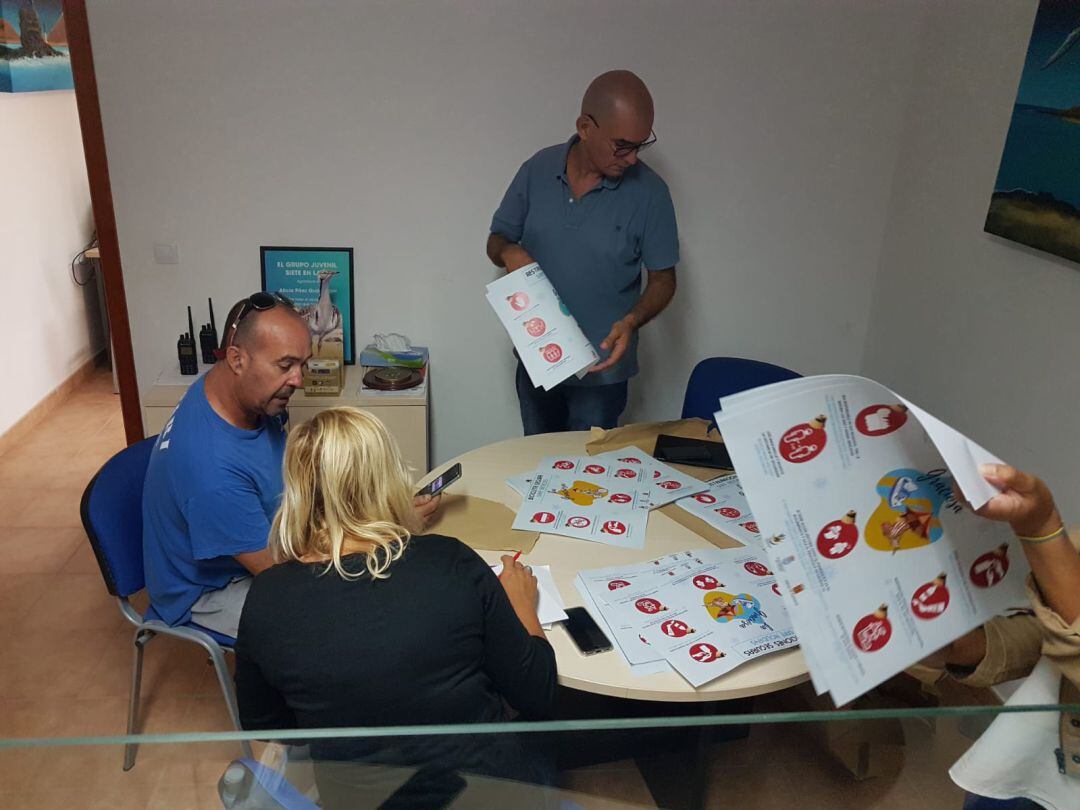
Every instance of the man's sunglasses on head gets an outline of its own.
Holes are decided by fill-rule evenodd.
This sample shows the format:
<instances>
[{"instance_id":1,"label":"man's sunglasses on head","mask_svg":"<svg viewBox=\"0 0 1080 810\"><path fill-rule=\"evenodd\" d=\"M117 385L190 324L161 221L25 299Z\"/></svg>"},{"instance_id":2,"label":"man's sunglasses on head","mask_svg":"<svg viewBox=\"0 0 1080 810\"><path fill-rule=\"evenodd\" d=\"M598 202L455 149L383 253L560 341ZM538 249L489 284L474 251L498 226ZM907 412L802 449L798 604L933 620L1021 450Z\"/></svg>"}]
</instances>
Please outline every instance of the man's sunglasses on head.
<instances>
[{"instance_id":1,"label":"man's sunglasses on head","mask_svg":"<svg viewBox=\"0 0 1080 810\"><path fill-rule=\"evenodd\" d=\"M254 311L267 311L279 305L283 305L295 310L295 305L290 299L279 292L267 292L261 291L252 294L246 299L233 320L226 326L228 338L224 346L217 353L219 360L223 357L226 350L231 346L238 327L245 317Z\"/></svg>"}]
</instances>

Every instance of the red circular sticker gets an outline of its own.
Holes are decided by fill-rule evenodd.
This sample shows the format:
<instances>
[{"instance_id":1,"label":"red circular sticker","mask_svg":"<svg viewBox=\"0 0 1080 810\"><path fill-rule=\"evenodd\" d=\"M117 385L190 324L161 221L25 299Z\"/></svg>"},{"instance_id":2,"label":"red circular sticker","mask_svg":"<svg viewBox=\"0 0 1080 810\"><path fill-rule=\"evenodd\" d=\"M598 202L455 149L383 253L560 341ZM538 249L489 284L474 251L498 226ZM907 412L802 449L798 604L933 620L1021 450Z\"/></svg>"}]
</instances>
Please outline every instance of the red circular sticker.
<instances>
[{"instance_id":1,"label":"red circular sticker","mask_svg":"<svg viewBox=\"0 0 1080 810\"><path fill-rule=\"evenodd\" d=\"M737 509L732 507L722 507L714 511L722 516L728 518L732 518L732 519L740 517L742 513Z\"/></svg>"},{"instance_id":2,"label":"red circular sticker","mask_svg":"<svg viewBox=\"0 0 1080 810\"><path fill-rule=\"evenodd\" d=\"M918 619L929 620L936 618L944 613L950 603L950 595L945 583L945 575L942 574L930 582L924 584L917 589L913 595L910 603L912 611Z\"/></svg>"},{"instance_id":3,"label":"red circular sticker","mask_svg":"<svg viewBox=\"0 0 1080 810\"><path fill-rule=\"evenodd\" d=\"M616 535L621 535L626 532L627 528L623 523L617 520L609 520L604 523L601 530L605 533Z\"/></svg>"},{"instance_id":4,"label":"red circular sticker","mask_svg":"<svg viewBox=\"0 0 1080 810\"><path fill-rule=\"evenodd\" d=\"M716 497L708 493L698 493L693 496L695 500L704 505L710 505L716 503Z\"/></svg>"},{"instance_id":5,"label":"red circular sticker","mask_svg":"<svg viewBox=\"0 0 1080 810\"><path fill-rule=\"evenodd\" d=\"M507 299L511 306L516 311L522 311L528 307L530 299L526 293L522 292L517 292L507 298Z\"/></svg>"},{"instance_id":6,"label":"red circular sticker","mask_svg":"<svg viewBox=\"0 0 1080 810\"><path fill-rule=\"evenodd\" d=\"M770 576L772 573L766 566L759 562L751 561L744 564L744 569L751 574L757 576Z\"/></svg>"},{"instance_id":7,"label":"red circular sticker","mask_svg":"<svg viewBox=\"0 0 1080 810\"><path fill-rule=\"evenodd\" d=\"M575 516L567 519L567 524L572 527L581 529L586 528L590 525L591 521L587 518L582 516Z\"/></svg>"},{"instance_id":8,"label":"red circular sticker","mask_svg":"<svg viewBox=\"0 0 1080 810\"><path fill-rule=\"evenodd\" d=\"M891 638L892 631L891 624L888 618L886 609L882 607L873 613L865 616L856 623L853 632L853 641L859 650L866 653L874 652L883 648Z\"/></svg>"},{"instance_id":9,"label":"red circular sticker","mask_svg":"<svg viewBox=\"0 0 1080 810\"><path fill-rule=\"evenodd\" d=\"M666 481L657 482L657 486L666 490L675 490L681 488L682 484L677 481L673 480L666 480Z\"/></svg>"},{"instance_id":10,"label":"red circular sticker","mask_svg":"<svg viewBox=\"0 0 1080 810\"><path fill-rule=\"evenodd\" d=\"M613 591L621 588L628 587L631 583L627 581L623 580L613 580L608 582L607 586L609 590Z\"/></svg>"},{"instance_id":11,"label":"red circular sticker","mask_svg":"<svg viewBox=\"0 0 1080 810\"><path fill-rule=\"evenodd\" d=\"M1003 580L1009 569L1009 560L1007 554L1008 548L1006 544L979 556L972 564L969 571L969 576L972 583L979 588L987 588L995 586Z\"/></svg>"},{"instance_id":12,"label":"red circular sticker","mask_svg":"<svg viewBox=\"0 0 1080 810\"><path fill-rule=\"evenodd\" d=\"M555 518L555 515L549 512L539 512L534 514L531 522L543 524L548 524L554 522Z\"/></svg>"},{"instance_id":13,"label":"red circular sticker","mask_svg":"<svg viewBox=\"0 0 1080 810\"><path fill-rule=\"evenodd\" d=\"M554 468L562 470L568 470L573 469L574 465L573 462L566 460L558 460L553 465Z\"/></svg>"},{"instance_id":14,"label":"red circular sticker","mask_svg":"<svg viewBox=\"0 0 1080 810\"><path fill-rule=\"evenodd\" d=\"M641 463L640 459L635 458L631 457L617 459L622 463L637 464Z\"/></svg>"},{"instance_id":15,"label":"red circular sticker","mask_svg":"<svg viewBox=\"0 0 1080 810\"><path fill-rule=\"evenodd\" d=\"M821 414L809 422L794 426L784 433L779 442L779 452L784 459L792 463L801 463L811 460L821 453L826 444L827 438L824 428L826 417Z\"/></svg>"},{"instance_id":16,"label":"red circular sticker","mask_svg":"<svg viewBox=\"0 0 1080 810\"><path fill-rule=\"evenodd\" d=\"M758 526L755 521L748 521L741 524L740 525L748 531L756 534L760 533Z\"/></svg>"},{"instance_id":17,"label":"red circular sticker","mask_svg":"<svg viewBox=\"0 0 1080 810\"><path fill-rule=\"evenodd\" d=\"M638 611L647 614L654 614L666 610L666 607L656 600L651 598L642 598L635 601L635 606Z\"/></svg>"},{"instance_id":18,"label":"red circular sticker","mask_svg":"<svg viewBox=\"0 0 1080 810\"><path fill-rule=\"evenodd\" d=\"M562 358L563 354L561 347L557 344L551 343L543 347L541 350L542 355L547 362L552 363L558 362Z\"/></svg>"},{"instance_id":19,"label":"red circular sticker","mask_svg":"<svg viewBox=\"0 0 1080 810\"><path fill-rule=\"evenodd\" d=\"M860 433L871 437L887 435L897 430L905 424L908 418L908 408L901 404L888 405L882 404L876 404L867 407L860 411L856 417L855 424Z\"/></svg>"},{"instance_id":20,"label":"red circular sticker","mask_svg":"<svg viewBox=\"0 0 1080 810\"><path fill-rule=\"evenodd\" d=\"M622 504L628 503L632 501L632 496L622 493L615 493L609 497L609 501L613 503Z\"/></svg>"},{"instance_id":21,"label":"red circular sticker","mask_svg":"<svg viewBox=\"0 0 1080 810\"><path fill-rule=\"evenodd\" d=\"M667 620L660 625L661 631L667 636L675 638L680 638L694 632L686 623L680 620Z\"/></svg>"},{"instance_id":22,"label":"red circular sticker","mask_svg":"<svg viewBox=\"0 0 1080 810\"><path fill-rule=\"evenodd\" d=\"M707 643L698 643L690 647L688 652L691 658L700 663L710 663L724 656L715 646Z\"/></svg>"},{"instance_id":23,"label":"red circular sticker","mask_svg":"<svg viewBox=\"0 0 1080 810\"><path fill-rule=\"evenodd\" d=\"M541 337L547 330L546 324L544 320L535 316L525 321L524 326L529 335L533 337Z\"/></svg>"},{"instance_id":24,"label":"red circular sticker","mask_svg":"<svg viewBox=\"0 0 1080 810\"><path fill-rule=\"evenodd\" d=\"M819 532L816 543L817 549L821 555L829 559L839 559L850 553L856 547L859 537L859 531L855 521L855 514L853 510L842 518L826 524Z\"/></svg>"},{"instance_id":25,"label":"red circular sticker","mask_svg":"<svg viewBox=\"0 0 1080 810\"><path fill-rule=\"evenodd\" d=\"M600 465L594 464L588 464L584 469L585 473L597 475L602 474L606 472L606 468Z\"/></svg>"},{"instance_id":26,"label":"red circular sticker","mask_svg":"<svg viewBox=\"0 0 1080 810\"><path fill-rule=\"evenodd\" d=\"M693 578L692 583L695 587L704 590L709 590L717 588L719 585L719 581L713 576L705 574L699 574Z\"/></svg>"},{"instance_id":27,"label":"red circular sticker","mask_svg":"<svg viewBox=\"0 0 1080 810\"><path fill-rule=\"evenodd\" d=\"M627 468L622 468L615 473L616 477L624 479L636 479L639 475L638 471Z\"/></svg>"}]
</instances>

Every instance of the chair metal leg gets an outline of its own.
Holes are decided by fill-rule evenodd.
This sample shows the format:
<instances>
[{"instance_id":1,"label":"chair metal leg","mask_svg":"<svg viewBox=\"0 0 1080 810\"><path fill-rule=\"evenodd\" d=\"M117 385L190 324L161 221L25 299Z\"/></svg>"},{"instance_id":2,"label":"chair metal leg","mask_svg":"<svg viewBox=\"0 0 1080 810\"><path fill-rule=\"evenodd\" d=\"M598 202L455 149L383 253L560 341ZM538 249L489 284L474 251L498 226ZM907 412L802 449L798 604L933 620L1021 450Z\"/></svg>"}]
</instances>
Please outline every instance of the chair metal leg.
<instances>
[{"instance_id":1,"label":"chair metal leg","mask_svg":"<svg viewBox=\"0 0 1080 810\"><path fill-rule=\"evenodd\" d=\"M144 646L154 636L152 632L137 630L134 639L134 650L132 676L129 707L127 734L132 735L137 733L143 654ZM123 770L128 771L134 766L138 748L138 744L130 743L125 746L125 750Z\"/></svg>"},{"instance_id":2,"label":"chair metal leg","mask_svg":"<svg viewBox=\"0 0 1080 810\"><path fill-rule=\"evenodd\" d=\"M220 647L209 650L211 660L214 666L225 702L234 726L237 731L242 731L235 691L230 676L224 654ZM253 753L249 742L245 740L241 742L244 754L249 759L253 759Z\"/></svg>"}]
</instances>

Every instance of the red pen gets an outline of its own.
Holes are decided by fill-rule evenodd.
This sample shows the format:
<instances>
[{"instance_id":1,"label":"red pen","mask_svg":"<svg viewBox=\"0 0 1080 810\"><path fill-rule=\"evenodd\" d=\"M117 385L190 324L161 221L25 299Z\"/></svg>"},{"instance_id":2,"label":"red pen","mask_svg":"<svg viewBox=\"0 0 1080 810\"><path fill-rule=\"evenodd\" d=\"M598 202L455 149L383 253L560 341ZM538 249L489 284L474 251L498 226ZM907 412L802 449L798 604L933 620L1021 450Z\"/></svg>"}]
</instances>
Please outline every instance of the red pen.
<instances>
[{"instance_id":1,"label":"red pen","mask_svg":"<svg viewBox=\"0 0 1080 810\"><path fill-rule=\"evenodd\" d=\"M513 558L512 562L516 562L520 557L523 553L522 550L518 550L520 551L517 551Z\"/></svg>"}]
</instances>

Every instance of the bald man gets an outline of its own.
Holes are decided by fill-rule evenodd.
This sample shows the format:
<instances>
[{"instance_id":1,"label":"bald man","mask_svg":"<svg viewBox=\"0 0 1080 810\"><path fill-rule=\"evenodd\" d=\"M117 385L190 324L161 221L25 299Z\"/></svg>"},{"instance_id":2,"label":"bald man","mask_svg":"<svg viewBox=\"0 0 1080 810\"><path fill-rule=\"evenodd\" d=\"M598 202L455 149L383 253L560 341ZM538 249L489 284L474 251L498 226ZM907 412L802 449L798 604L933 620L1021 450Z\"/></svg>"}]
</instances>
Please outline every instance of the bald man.
<instances>
[{"instance_id":1,"label":"bald man","mask_svg":"<svg viewBox=\"0 0 1080 810\"><path fill-rule=\"evenodd\" d=\"M586 88L574 134L567 142L540 150L520 167L493 218L486 252L494 264L511 272L537 261L602 358L583 379L572 378L549 391L534 387L519 359L515 380L525 434L615 427L626 404L629 379L637 373L637 331L668 306L676 289L675 266L680 258L674 207L666 183L639 158L640 152L655 142L653 99L642 80L627 70L602 73Z\"/></svg>"}]
</instances>

